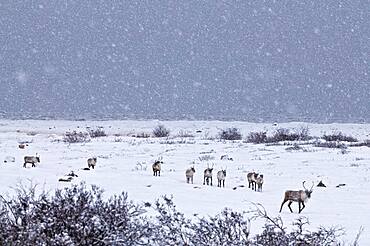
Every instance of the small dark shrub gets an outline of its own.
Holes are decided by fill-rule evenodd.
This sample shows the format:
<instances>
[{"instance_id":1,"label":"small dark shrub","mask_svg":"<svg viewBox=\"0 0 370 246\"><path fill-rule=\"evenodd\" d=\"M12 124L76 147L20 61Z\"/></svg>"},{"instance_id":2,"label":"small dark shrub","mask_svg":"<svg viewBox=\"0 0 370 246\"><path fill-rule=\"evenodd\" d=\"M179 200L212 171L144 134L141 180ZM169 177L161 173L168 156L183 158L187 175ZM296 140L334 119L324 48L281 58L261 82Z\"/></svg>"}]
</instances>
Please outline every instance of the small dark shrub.
<instances>
[{"instance_id":1,"label":"small dark shrub","mask_svg":"<svg viewBox=\"0 0 370 246\"><path fill-rule=\"evenodd\" d=\"M256 143L254 144L266 143L267 141L267 135L266 135L267 133L263 131L259 132L253 132L249 133L249 135L247 137L246 141L249 143Z\"/></svg>"},{"instance_id":2,"label":"small dark shrub","mask_svg":"<svg viewBox=\"0 0 370 246\"><path fill-rule=\"evenodd\" d=\"M317 147L328 148L335 148L346 149L347 147L344 143L336 142L318 142L313 146Z\"/></svg>"},{"instance_id":3,"label":"small dark shrub","mask_svg":"<svg viewBox=\"0 0 370 246\"><path fill-rule=\"evenodd\" d=\"M170 133L170 130L168 129L163 125L159 125L153 129L153 135L156 137L168 137Z\"/></svg>"},{"instance_id":4,"label":"small dark shrub","mask_svg":"<svg viewBox=\"0 0 370 246\"><path fill-rule=\"evenodd\" d=\"M137 133L133 136L135 137L138 138L147 138L151 137L150 133L144 132L139 132L141 133Z\"/></svg>"},{"instance_id":5,"label":"small dark shrub","mask_svg":"<svg viewBox=\"0 0 370 246\"><path fill-rule=\"evenodd\" d=\"M107 135L104 130L103 127L99 127L95 128L87 128L88 134L89 134L91 138L103 137L107 136Z\"/></svg>"},{"instance_id":6,"label":"small dark shrub","mask_svg":"<svg viewBox=\"0 0 370 246\"><path fill-rule=\"evenodd\" d=\"M234 128L229 128L221 130L220 133L220 139L227 140L241 140L242 138L242 136L238 128L232 127Z\"/></svg>"},{"instance_id":7,"label":"small dark shrub","mask_svg":"<svg viewBox=\"0 0 370 246\"><path fill-rule=\"evenodd\" d=\"M74 130L75 131L70 132L66 132L63 137L63 142L68 143L80 143L89 142L90 140L89 134L85 132L78 132Z\"/></svg>"},{"instance_id":8,"label":"small dark shrub","mask_svg":"<svg viewBox=\"0 0 370 246\"><path fill-rule=\"evenodd\" d=\"M351 136L347 136L345 135L341 132L335 132L335 133L328 135L324 134L322 138L327 141L340 141L353 142L357 142L359 141L355 138Z\"/></svg>"}]
</instances>

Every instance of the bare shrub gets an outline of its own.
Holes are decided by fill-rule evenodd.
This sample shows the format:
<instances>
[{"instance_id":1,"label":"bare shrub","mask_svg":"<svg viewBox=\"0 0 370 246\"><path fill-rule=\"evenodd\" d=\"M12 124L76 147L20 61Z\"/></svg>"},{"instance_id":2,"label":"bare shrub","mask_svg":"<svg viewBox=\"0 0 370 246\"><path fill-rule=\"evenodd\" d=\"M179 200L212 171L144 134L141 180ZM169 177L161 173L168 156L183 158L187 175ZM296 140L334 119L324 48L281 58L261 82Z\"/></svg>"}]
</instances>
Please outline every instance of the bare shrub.
<instances>
[{"instance_id":1,"label":"bare shrub","mask_svg":"<svg viewBox=\"0 0 370 246\"><path fill-rule=\"evenodd\" d=\"M219 134L220 135L220 139L227 140L240 140L242 139L242 135L238 129L234 127L230 128L229 128L221 130Z\"/></svg>"},{"instance_id":2,"label":"bare shrub","mask_svg":"<svg viewBox=\"0 0 370 246\"><path fill-rule=\"evenodd\" d=\"M176 144L195 144L195 141L189 141L185 139L175 140L167 140L169 139L162 141L158 142L161 144L169 144L167 145Z\"/></svg>"},{"instance_id":3,"label":"bare shrub","mask_svg":"<svg viewBox=\"0 0 370 246\"><path fill-rule=\"evenodd\" d=\"M304 141L312 139L313 138L309 135L309 131L308 127L300 127L302 128L294 129L294 131L286 128L281 128L277 129L273 135L267 138L266 142L271 143L273 143L283 141Z\"/></svg>"},{"instance_id":4,"label":"bare shrub","mask_svg":"<svg viewBox=\"0 0 370 246\"><path fill-rule=\"evenodd\" d=\"M115 137L114 140L114 142L123 142L126 140L124 138L120 137Z\"/></svg>"},{"instance_id":5,"label":"bare shrub","mask_svg":"<svg viewBox=\"0 0 370 246\"><path fill-rule=\"evenodd\" d=\"M210 161L215 159L215 157L210 155L201 155L200 157L199 155L199 160L202 161Z\"/></svg>"},{"instance_id":6,"label":"bare shrub","mask_svg":"<svg viewBox=\"0 0 370 246\"><path fill-rule=\"evenodd\" d=\"M318 142L313 146L317 147L328 148L335 148L346 149L347 147L344 143L336 142Z\"/></svg>"},{"instance_id":7,"label":"bare shrub","mask_svg":"<svg viewBox=\"0 0 370 246\"><path fill-rule=\"evenodd\" d=\"M259 144L262 143L266 143L267 141L267 132L263 131L259 132L250 132L248 136L247 137L246 142L251 143Z\"/></svg>"},{"instance_id":8,"label":"bare shrub","mask_svg":"<svg viewBox=\"0 0 370 246\"><path fill-rule=\"evenodd\" d=\"M84 132L78 132L74 130L75 131L67 132L65 133L63 137L63 142L68 143L80 143L89 142L90 140L90 136L88 133Z\"/></svg>"},{"instance_id":9,"label":"bare shrub","mask_svg":"<svg viewBox=\"0 0 370 246\"><path fill-rule=\"evenodd\" d=\"M165 127L165 126L161 124L159 125L153 129L153 135L156 137L168 137L170 133L170 130Z\"/></svg>"},{"instance_id":10,"label":"bare shrub","mask_svg":"<svg viewBox=\"0 0 370 246\"><path fill-rule=\"evenodd\" d=\"M150 138L151 136L151 134L146 132L142 132L134 134L134 137L139 138Z\"/></svg>"},{"instance_id":11,"label":"bare shrub","mask_svg":"<svg viewBox=\"0 0 370 246\"><path fill-rule=\"evenodd\" d=\"M88 127L87 126L87 131L91 138L103 137L107 136L107 135L104 130L103 127L92 128Z\"/></svg>"},{"instance_id":12,"label":"bare shrub","mask_svg":"<svg viewBox=\"0 0 370 246\"><path fill-rule=\"evenodd\" d=\"M177 133L176 137L187 138L191 138L195 136L188 131L182 130L181 130Z\"/></svg>"},{"instance_id":13,"label":"bare shrub","mask_svg":"<svg viewBox=\"0 0 370 246\"><path fill-rule=\"evenodd\" d=\"M327 141L338 141L353 142L357 142L359 141L355 138L354 137L345 135L341 132L335 132L332 134L326 135L325 133L322 137L322 138Z\"/></svg>"},{"instance_id":14,"label":"bare shrub","mask_svg":"<svg viewBox=\"0 0 370 246\"><path fill-rule=\"evenodd\" d=\"M210 132L209 131L205 131L202 137L200 138L203 140L215 140L215 137L210 135Z\"/></svg>"}]
</instances>

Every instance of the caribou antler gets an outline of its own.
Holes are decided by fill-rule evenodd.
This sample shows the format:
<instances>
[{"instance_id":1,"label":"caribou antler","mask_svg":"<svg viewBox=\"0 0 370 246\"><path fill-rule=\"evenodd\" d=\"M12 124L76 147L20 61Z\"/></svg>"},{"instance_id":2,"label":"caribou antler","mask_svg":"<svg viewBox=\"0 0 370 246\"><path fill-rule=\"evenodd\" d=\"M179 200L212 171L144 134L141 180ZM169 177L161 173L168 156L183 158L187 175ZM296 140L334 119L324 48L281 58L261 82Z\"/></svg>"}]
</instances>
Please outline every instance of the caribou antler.
<instances>
[{"instance_id":1,"label":"caribou antler","mask_svg":"<svg viewBox=\"0 0 370 246\"><path fill-rule=\"evenodd\" d=\"M313 180L312 182L312 185L310 189L307 189L304 184L305 184L306 181L303 181L302 186L303 184L303 188L306 190L308 190L312 191L314 184Z\"/></svg>"}]
</instances>

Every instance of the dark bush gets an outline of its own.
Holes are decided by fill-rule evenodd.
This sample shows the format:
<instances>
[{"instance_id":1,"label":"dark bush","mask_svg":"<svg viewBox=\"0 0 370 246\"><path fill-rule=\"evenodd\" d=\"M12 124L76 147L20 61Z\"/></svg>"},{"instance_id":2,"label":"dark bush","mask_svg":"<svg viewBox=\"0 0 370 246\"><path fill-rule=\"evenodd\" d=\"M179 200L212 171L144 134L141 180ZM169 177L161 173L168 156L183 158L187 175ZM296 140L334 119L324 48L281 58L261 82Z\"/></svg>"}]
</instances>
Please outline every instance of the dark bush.
<instances>
[{"instance_id":1,"label":"dark bush","mask_svg":"<svg viewBox=\"0 0 370 246\"><path fill-rule=\"evenodd\" d=\"M242 138L242 136L238 128L232 127L234 128L229 128L221 130L219 134L220 134L220 139L227 140L241 140Z\"/></svg>"},{"instance_id":2,"label":"dark bush","mask_svg":"<svg viewBox=\"0 0 370 246\"><path fill-rule=\"evenodd\" d=\"M153 135L156 137L168 137L170 133L170 130L168 129L163 125L159 125L153 129Z\"/></svg>"},{"instance_id":3,"label":"dark bush","mask_svg":"<svg viewBox=\"0 0 370 246\"><path fill-rule=\"evenodd\" d=\"M136 205L128 200L126 192L107 199L102 198L103 191L94 185L89 189L83 184L60 190L56 190L53 195L43 192L37 196L36 187L16 189L16 194L13 198L7 199L0 195L0 245L184 245L288 245L340 245L339 238L344 231L340 228L325 228L321 227L316 231L308 231L305 227L308 223L308 219L300 218L294 223L291 232L287 232L280 217L274 218L269 217L261 206L257 207L255 214L251 219L262 219L266 221L263 232L251 238L250 231L250 219L246 217L247 213L240 213L225 209L219 214L213 217L201 218L190 220L177 210L172 198L164 197L153 205L146 201L143 206ZM152 209L150 216L146 213L148 209ZM361 232L356 237L355 246Z\"/></svg>"},{"instance_id":4,"label":"dark bush","mask_svg":"<svg viewBox=\"0 0 370 246\"><path fill-rule=\"evenodd\" d=\"M293 132L289 129L285 128L281 128L277 129L273 135L267 138L267 142L270 143L278 142L283 141L304 141L312 139L311 135L310 137L309 134L309 129L306 127L302 127L298 129L297 129Z\"/></svg>"},{"instance_id":5,"label":"dark bush","mask_svg":"<svg viewBox=\"0 0 370 246\"><path fill-rule=\"evenodd\" d=\"M74 130L75 131L70 132L66 132L63 137L63 142L70 143L80 143L89 142L90 140L89 134L85 132L78 132Z\"/></svg>"},{"instance_id":6,"label":"dark bush","mask_svg":"<svg viewBox=\"0 0 370 246\"><path fill-rule=\"evenodd\" d=\"M355 138L351 136L347 136L345 135L341 132L335 132L335 133L328 135L324 134L322 137L324 140L329 141L340 141L353 142L357 142L359 141Z\"/></svg>"},{"instance_id":7,"label":"dark bush","mask_svg":"<svg viewBox=\"0 0 370 246\"><path fill-rule=\"evenodd\" d=\"M251 132L247 137L246 141L249 143L256 143L254 144L266 143L267 141L267 133L263 131L259 132Z\"/></svg>"},{"instance_id":8,"label":"dark bush","mask_svg":"<svg viewBox=\"0 0 370 246\"><path fill-rule=\"evenodd\" d=\"M140 138L147 138L151 137L150 133L144 132L139 132L141 133L137 133L133 135L133 137Z\"/></svg>"},{"instance_id":9,"label":"dark bush","mask_svg":"<svg viewBox=\"0 0 370 246\"><path fill-rule=\"evenodd\" d=\"M87 130L88 133L91 138L103 137L107 136L107 135L104 130L103 127L91 128L88 127Z\"/></svg>"},{"instance_id":10,"label":"dark bush","mask_svg":"<svg viewBox=\"0 0 370 246\"><path fill-rule=\"evenodd\" d=\"M317 147L328 148L335 148L346 149L347 147L347 145L343 143L337 142L318 142L313 146Z\"/></svg>"}]
</instances>

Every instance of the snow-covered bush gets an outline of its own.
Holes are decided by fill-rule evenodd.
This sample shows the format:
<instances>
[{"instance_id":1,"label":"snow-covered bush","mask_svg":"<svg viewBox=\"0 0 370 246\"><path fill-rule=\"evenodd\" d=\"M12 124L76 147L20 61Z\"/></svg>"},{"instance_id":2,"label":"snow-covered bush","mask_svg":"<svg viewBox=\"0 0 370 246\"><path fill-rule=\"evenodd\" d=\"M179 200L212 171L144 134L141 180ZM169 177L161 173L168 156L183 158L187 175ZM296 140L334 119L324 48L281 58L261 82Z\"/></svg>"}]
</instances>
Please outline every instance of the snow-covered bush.
<instances>
[{"instance_id":1,"label":"snow-covered bush","mask_svg":"<svg viewBox=\"0 0 370 246\"><path fill-rule=\"evenodd\" d=\"M312 139L312 138L309 134L309 129L306 127L301 127L303 128L296 129L293 131L289 129L285 128L280 128L276 130L272 136L268 137L267 138L266 142L272 143L276 142L285 141L304 141Z\"/></svg>"},{"instance_id":2,"label":"snow-covered bush","mask_svg":"<svg viewBox=\"0 0 370 246\"><path fill-rule=\"evenodd\" d=\"M351 136L347 136L345 135L341 132L335 132L332 134L326 135L325 133L322 137L322 138L327 141L340 141L353 142L357 142L359 141L355 138Z\"/></svg>"},{"instance_id":3,"label":"snow-covered bush","mask_svg":"<svg viewBox=\"0 0 370 246\"><path fill-rule=\"evenodd\" d=\"M153 129L153 135L156 137L168 137L170 133L170 130L165 127L165 126L161 124L159 125Z\"/></svg>"},{"instance_id":4,"label":"snow-covered bush","mask_svg":"<svg viewBox=\"0 0 370 246\"><path fill-rule=\"evenodd\" d=\"M175 137L184 138L193 138L194 136L195 135L190 132L185 130L180 130L176 135Z\"/></svg>"},{"instance_id":5,"label":"snow-covered bush","mask_svg":"<svg viewBox=\"0 0 370 246\"><path fill-rule=\"evenodd\" d=\"M88 133L91 138L103 137L107 136L107 135L104 130L103 127L91 128L88 127L87 130Z\"/></svg>"},{"instance_id":6,"label":"snow-covered bush","mask_svg":"<svg viewBox=\"0 0 370 246\"><path fill-rule=\"evenodd\" d=\"M215 159L215 157L211 155L206 154L208 155L203 155L199 156L199 161L210 161Z\"/></svg>"},{"instance_id":7,"label":"snow-covered bush","mask_svg":"<svg viewBox=\"0 0 370 246\"><path fill-rule=\"evenodd\" d=\"M67 132L65 133L63 137L63 142L68 143L81 143L88 142L90 141L90 137L88 133L84 132L78 132L74 130L75 131Z\"/></svg>"},{"instance_id":8,"label":"snow-covered bush","mask_svg":"<svg viewBox=\"0 0 370 246\"><path fill-rule=\"evenodd\" d=\"M89 189L83 184L55 191L54 195L51 196L44 192L37 197L34 186L28 190L24 189L17 190L17 196L10 200L1 197L0 208L0 245L111 245L115 243L119 244L124 242L127 245L135 245L146 242L146 238L148 238L147 231L142 223L147 223L138 217L145 212L141 207L128 201L126 193L115 196L107 200L102 200L102 190L95 186Z\"/></svg>"},{"instance_id":9,"label":"snow-covered bush","mask_svg":"<svg viewBox=\"0 0 370 246\"><path fill-rule=\"evenodd\" d=\"M229 128L221 130L219 134L220 138L220 139L227 140L240 140L242 139L242 135L238 129L234 127L230 128Z\"/></svg>"},{"instance_id":10,"label":"snow-covered bush","mask_svg":"<svg viewBox=\"0 0 370 246\"><path fill-rule=\"evenodd\" d=\"M343 143L339 142L331 141L327 142L319 142L315 143L315 147L329 148L333 148L346 149L347 147L347 145Z\"/></svg>"},{"instance_id":11,"label":"snow-covered bush","mask_svg":"<svg viewBox=\"0 0 370 246\"><path fill-rule=\"evenodd\" d=\"M226 208L218 215L193 219L186 218L184 214L177 210L172 198L164 197L156 201L154 205L146 201L143 206L137 205L128 200L126 192L103 200L103 191L94 185L90 189L82 183L71 187L57 190L53 195L46 192L37 192L36 186L16 189L16 195L12 198L5 198L0 195L0 245L181 245L185 246L200 245L317 245L340 245L339 237L344 233L344 229L338 227L328 228L321 227L315 231L307 231L308 220L300 217L293 225L293 229L288 232L284 226L280 217L275 218L269 217L264 209L258 206L254 212L245 213L236 212ZM262 233L252 236L250 234L250 224L253 219L262 219L266 221ZM353 245L356 245L360 234L360 230ZM150 209L150 217L146 212Z\"/></svg>"},{"instance_id":12,"label":"snow-covered bush","mask_svg":"<svg viewBox=\"0 0 370 246\"><path fill-rule=\"evenodd\" d=\"M246 142L251 143L259 144L262 143L266 143L267 141L267 133L264 131L260 131L262 132L251 132L247 137Z\"/></svg>"}]
</instances>

